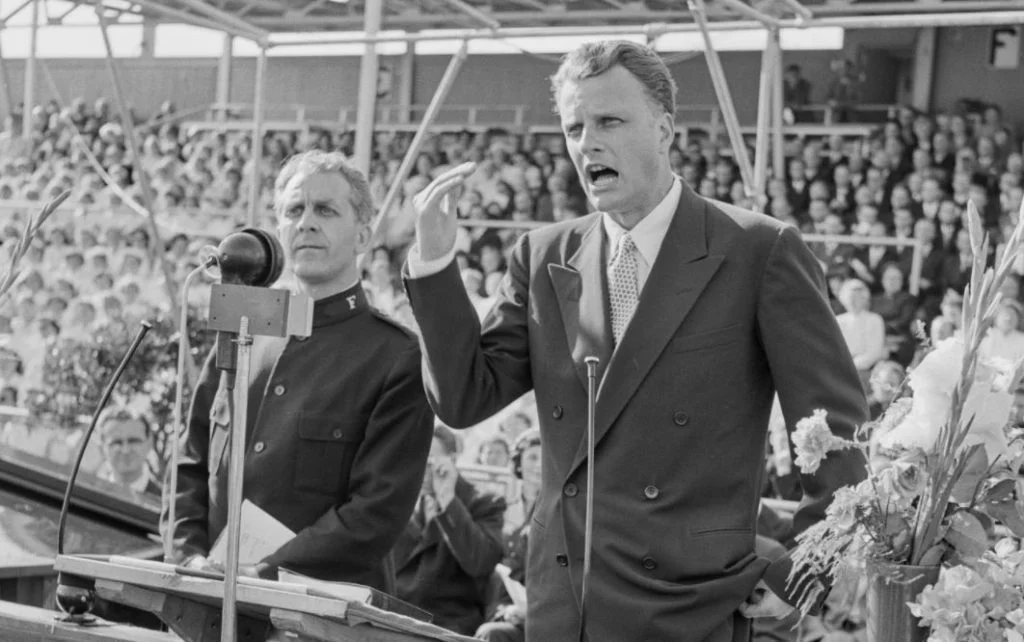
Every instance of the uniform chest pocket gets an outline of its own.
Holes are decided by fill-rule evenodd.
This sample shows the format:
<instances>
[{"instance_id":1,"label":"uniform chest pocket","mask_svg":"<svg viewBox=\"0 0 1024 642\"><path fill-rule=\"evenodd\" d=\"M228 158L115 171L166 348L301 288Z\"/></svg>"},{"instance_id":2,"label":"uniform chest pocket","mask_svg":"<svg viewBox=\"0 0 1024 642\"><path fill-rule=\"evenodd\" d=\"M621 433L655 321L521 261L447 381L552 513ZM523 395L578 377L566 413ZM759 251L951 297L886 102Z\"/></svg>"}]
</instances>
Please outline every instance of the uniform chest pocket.
<instances>
[{"instance_id":1,"label":"uniform chest pocket","mask_svg":"<svg viewBox=\"0 0 1024 642\"><path fill-rule=\"evenodd\" d=\"M298 417L298 440L295 463L294 487L299 490L330 495L342 500L339 496L347 493L348 480L355 455L365 430L365 420L328 414L300 413Z\"/></svg>"}]
</instances>

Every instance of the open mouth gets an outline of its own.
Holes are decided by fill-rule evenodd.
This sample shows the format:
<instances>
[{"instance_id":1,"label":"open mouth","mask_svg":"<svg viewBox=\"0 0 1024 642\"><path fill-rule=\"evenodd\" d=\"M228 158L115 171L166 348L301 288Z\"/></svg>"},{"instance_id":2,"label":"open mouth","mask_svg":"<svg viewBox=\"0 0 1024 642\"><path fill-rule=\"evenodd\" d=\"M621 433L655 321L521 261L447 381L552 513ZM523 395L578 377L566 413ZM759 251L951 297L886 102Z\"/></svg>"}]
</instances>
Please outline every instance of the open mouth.
<instances>
[{"instance_id":1,"label":"open mouth","mask_svg":"<svg viewBox=\"0 0 1024 642\"><path fill-rule=\"evenodd\" d=\"M586 165L585 172L586 176L589 182L593 187L598 188L607 187L613 184L620 175L615 169L601 164L594 163Z\"/></svg>"}]
</instances>

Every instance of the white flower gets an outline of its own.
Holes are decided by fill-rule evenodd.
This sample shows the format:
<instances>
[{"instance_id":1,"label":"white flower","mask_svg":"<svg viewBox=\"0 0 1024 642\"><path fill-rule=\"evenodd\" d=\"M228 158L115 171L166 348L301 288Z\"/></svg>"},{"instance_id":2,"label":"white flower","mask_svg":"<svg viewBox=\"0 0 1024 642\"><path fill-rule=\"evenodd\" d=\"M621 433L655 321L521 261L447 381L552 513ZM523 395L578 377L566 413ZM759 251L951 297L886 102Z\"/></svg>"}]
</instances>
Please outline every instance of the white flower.
<instances>
[{"instance_id":1,"label":"white flower","mask_svg":"<svg viewBox=\"0 0 1024 642\"><path fill-rule=\"evenodd\" d=\"M812 474L817 471L821 463L827 456L829 451L842 446L842 441L832 434L827 422L827 411L820 409L814 411L813 415L800 420L792 435L792 439L796 454L795 464L804 474Z\"/></svg>"}]
</instances>

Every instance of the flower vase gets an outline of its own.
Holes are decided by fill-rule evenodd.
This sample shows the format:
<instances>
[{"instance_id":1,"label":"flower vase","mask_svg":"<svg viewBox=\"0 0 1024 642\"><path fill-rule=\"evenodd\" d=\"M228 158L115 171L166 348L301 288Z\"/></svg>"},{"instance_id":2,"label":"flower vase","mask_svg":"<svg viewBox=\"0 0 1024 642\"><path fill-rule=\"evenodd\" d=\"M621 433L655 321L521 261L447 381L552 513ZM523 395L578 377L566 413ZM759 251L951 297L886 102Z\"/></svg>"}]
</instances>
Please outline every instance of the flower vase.
<instances>
[{"instance_id":1,"label":"flower vase","mask_svg":"<svg viewBox=\"0 0 1024 642\"><path fill-rule=\"evenodd\" d=\"M867 642L925 642L929 635L929 629L920 625L919 619L913 615L907 605L915 600L925 587L938 581L940 566L917 566L883 563L874 563L868 565L867 612Z\"/></svg>"}]
</instances>

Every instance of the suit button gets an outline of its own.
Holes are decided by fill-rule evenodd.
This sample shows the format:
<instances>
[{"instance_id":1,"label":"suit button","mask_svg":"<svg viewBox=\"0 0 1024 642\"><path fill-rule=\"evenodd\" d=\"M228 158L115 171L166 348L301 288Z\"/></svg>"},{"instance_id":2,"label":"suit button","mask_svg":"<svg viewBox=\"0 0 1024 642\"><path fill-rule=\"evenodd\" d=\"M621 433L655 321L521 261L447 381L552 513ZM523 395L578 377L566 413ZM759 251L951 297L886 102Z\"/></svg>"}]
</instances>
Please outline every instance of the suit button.
<instances>
[{"instance_id":1,"label":"suit button","mask_svg":"<svg viewBox=\"0 0 1024 642\"><path fill-rule=\"evenodd\" d=\"M265 443L261 441L254 444L254 451L257 453L262 453L265 448Z\"/></svg>"},{"instance_id":2,"label":"suit button","mask_svg":"<svg viewBox=\"0 0 1024 642\"><path fill-rule=\"evenodd\" d=\"M283 396L287 390L284 385L279 384L274 387L273 391L276 396Z\"/></svg>"},{"instance_id":3,"label":"suit button","mask_svg":"<svg viewBox=\"0 0 1024 642\"><path fill-rule=\"evenodd\" d=\"M309 338L306 336L295 336L297 337L293 337L298 341L303 342L307 340Z\"/></svg>"},{"instance_id":4,"label":"suit button","mask_svg":"<svg viewBox=\"0 0 1024 642\"><path fill-rule=\"evenodd\" d=\"M564 567L568 567L568 560L567 555L563 554L556 555L556 560L559 566Z\"/></svg>"},{"instance_id":5,"label":"suit button","mask_svg":"<svg viewBox=\"0 0 1024 642\"><path fill-rule=\"evenodd\" d=\"M651 571L655 570L657 568L657 564L655 560L651 557L648 556L643 558L641 562L644 569Z\"/></svg>"},{"instance_id":6,"label":"suit button","mask_svg":"<svg viewBox=\"0 0 1024 642\"><path fill-rule=\"evenodd\" d=\"M578 489L576 485L572 483L565 484L563 491L565 496L570 497L576 497L578 494Z\"/></svg>"},{"instance_id":7,"label":"suit button","mask_svg":"<svg viewBox=\"0 0 1024 642\"><path fill-rule=\"evenodd\" d=\"M673 416L673 420L676 425L680 427L683 427L687 425L689 421L688 415L680 411L676 411Z\"/></svg>"},{"instance_id":8,"label":"suit button","mask_svg":"<svg viewBox=\"0 0 1024 642\"><path fill-rule=\"evenodd\" d=\"M552 415L555 420L560 420L563 415L563 408L559 405L555 405L555 406L552 412Z\"/></svg>"},{"instance_id":9,"label":"suit button","mask_svg":"<svg viewBox=\"0 0 1024 642\"><path fill-rule=\"evenodd\" d=\"M644 495L647 499L652 500L656 499L660 496L660 491L655 485L649 485L643 489Z\"/></svg>"},{"instance_id":10,"label":"suit button","mask_svg":"<svg viewBox=\"0 0 1024 642\"><path fill-rule=\"evenodd\" d=\"M343 431L340 429L334 429L331 434L334 439L340 439L343 435Z\"/></svg>"}]
</instances>

